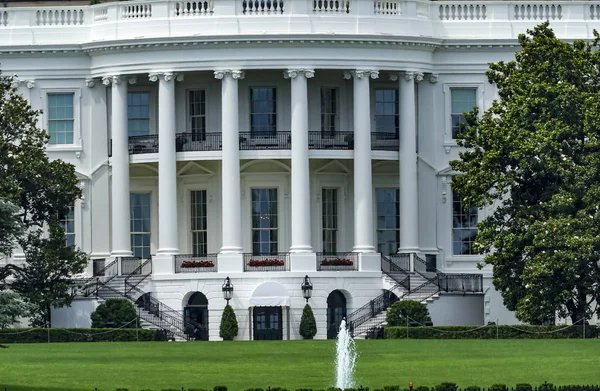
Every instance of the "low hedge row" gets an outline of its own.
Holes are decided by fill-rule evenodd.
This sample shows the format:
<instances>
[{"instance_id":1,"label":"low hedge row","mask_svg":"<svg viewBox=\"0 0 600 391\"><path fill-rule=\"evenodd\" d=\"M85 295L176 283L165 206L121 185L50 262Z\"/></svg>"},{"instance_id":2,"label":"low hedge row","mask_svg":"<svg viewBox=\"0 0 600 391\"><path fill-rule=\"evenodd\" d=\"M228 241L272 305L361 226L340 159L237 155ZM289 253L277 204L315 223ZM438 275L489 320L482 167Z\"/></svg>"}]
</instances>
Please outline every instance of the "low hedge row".
<instances>
[{"instance_id":1,"label":"low hedge row","mask_svg":"<svg viewBox=\"0 0 600 391\"><path fill-rule=\"evenodd\" d=\"M496 384L486 388L476 386L472 386L463 388L458 388L456 383L446 382L433 387L419 386L408 388L402 388L399 386L386 386L382 388L374 389L372 391L600 391L600 386L596 385L584 385L586 386L577 385L555 386L549 383L545 383L538 386L533 386L529 384L518 384L514 387L510 388L503 384ZM157 390L158 391L227 391L227 387L223 386L217 386L212 389L194 388L173 388ZM326 389L317 389L315 390L307 388L297 389L294 391L369 391L369 388L365 388L361 386L358 388L341 389L332 387ZM288 391L288 389L279 387L269 387L265 388L249 388L243 391ZM131 391L126 388L119 388L115 391ZM154 391L151 389L143 389L139 391Z\"/></svg>"},{"instance_id":2,"label":"low hedge row","mask_svg":"<svg viewBox=\"0 0 600 391\"><path fill-rule=\"evenodd\" d=\"M583 327L579 325L570 327L560 326L544 326L522 325L515 326L503 325L496 326L492 325L478 328L472 326L444 326L422 327L403 327L399 326L395 327L389 326L384 329L384 338L389 339L495 339L548 339L583 338ZM598 326L593 325L585 326L585 338L598 338L599 333Z\"/></svg>"},{"instance_id":3,"label":"low hedge row","mask_svg":"<svg viewBox=\"0 0 600 391\"><path fill-rule=\"evenodd\" d=\"M110 342L147 341L162 340L160 331L141 329L89 329L73 328L69 329L57 328L37 328L33 329L29 328L21 328L19 329L0 329L0 344L5 343L36 343L59 342Z\"/></svg>"}]
</instances>

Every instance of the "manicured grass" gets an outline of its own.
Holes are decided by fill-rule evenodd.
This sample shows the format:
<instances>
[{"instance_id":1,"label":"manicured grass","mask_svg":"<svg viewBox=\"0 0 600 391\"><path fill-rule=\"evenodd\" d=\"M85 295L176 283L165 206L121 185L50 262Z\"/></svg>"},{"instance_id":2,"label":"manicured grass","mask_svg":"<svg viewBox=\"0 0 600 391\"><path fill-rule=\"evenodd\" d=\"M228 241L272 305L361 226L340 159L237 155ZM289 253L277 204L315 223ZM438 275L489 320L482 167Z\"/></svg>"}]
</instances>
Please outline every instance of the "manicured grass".
<instances>
[{"instance_id":1,"label":"manicured grass","mask_svg":"<svg viewBox=\"0 0 600 391\"><path fill-rule=\"evenodd\" d=\"M225 385L233 391L254 387L281 386L293 391L298 388L325 389L334 383L334 341L256 341L252 342L214 342L168 343L162 342L16 344L0 351L0 390L17 391L60 391L85 390L114 391L118 386L137 391L146 388L159 391L165 388L211 388L216 385ZM472 385L487 386L497 383L504 383L510 386L520 383L542 384L545 380L556 385L573 384L600 384L600 340L375 340L357 341L357 349L360 355L357 364L357 383L373 388L388 385L406 386L410 380L416 385L432 386L445 381L453 381L462 387Z\"/></svg>"}]
</instances>

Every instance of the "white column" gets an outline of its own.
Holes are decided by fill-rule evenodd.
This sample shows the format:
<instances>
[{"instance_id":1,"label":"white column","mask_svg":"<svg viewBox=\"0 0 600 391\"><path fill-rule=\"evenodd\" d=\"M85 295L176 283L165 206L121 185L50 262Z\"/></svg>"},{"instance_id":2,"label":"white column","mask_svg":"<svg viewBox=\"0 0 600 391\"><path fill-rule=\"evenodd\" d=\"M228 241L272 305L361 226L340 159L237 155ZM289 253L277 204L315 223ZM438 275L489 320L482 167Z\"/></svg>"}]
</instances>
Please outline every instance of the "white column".
<instances>
[{"instance_id":1,"label":"white column","mask_svg":"<svg viewBox=\"0 0 600 391\"><path fill-rule=\"evenodd\" d=\"M291 69L284 71L284 77L291 79L291 150L292 154L291 175L291 195L292 238L290 252L297 253L313 251L311 244L310 199L310 188L308 146L308 102L307 79L314 77L314 69Z\"/></svg>"},{"instance_id":2,"label":"white column","mask_svg":"<svg viewBox=\"0 0 600 391\"><path fill-rule=\"evenodd\" d=\"M242 253L241 227L240 175L239 154L239 114L238 91L238 80L244 78L244 72L237 70L220 70L214 72L215 78L222 80L222 215L223 245L220 253L227 254Z\"/></svg>"},{"instance_id":3,"label":"white column","mask_svg":"<svg viewBox=\"0 0 600 391\"><path fill-rule=\"evenodd\" d=\"M175 77L173 73L167 72L163 73L153 73L149 74L150 81L159 81L158 96L159 96L158 115L159 150L158 157L159 162L158 205L159 218L158 231L159 235L157 255L173 255L179 253L178 243L177 204L177 185L175 135L176 131L175 110ZM176 76L181 79L181 75Z\"/></svg>"},{"instance_id":4,"label":"white column","mask_svg":"<svg viewBox=\"0 0 600 391\"><path fill-rule=\"evenodd\" d=\"M127 78L120 76L107 76L103 78L103 85L112 85L111 92L112 101L111 106L112 157L111 203L112 223L112 246L111 257L132 256L130 242L130 212L129 167L128 130L127 101Z\"/></svg>"},{"instance_id":5,"label":"white column","mask_svg":"<svg viewBox=\"0 0 600 391\"><path fill-rule=\"evenodd\" d=\"M418 192L417 163L416 138L417 131L416 122L415 81L420 81L424 78L422 73L414 72L404 72L399 75L399 103L400 133L399 142L400 146L399 161L400 183L399 187L400 199L400 241L399 252L415 252L419 250Z\"/></svg>"},{"instance_id":6,"label":"white column","mask_svg":"<svg viewBox=\"0 0 600 391\"><path fill-rule=\"evenodd\" d=\"M380 72L373 70L358 70L345 73L345 79L354 78L354 100L353 104L354 126L354 232L355 239L354 252L375 252L373 237L373 198L371 150L370 92L369 79L377 79Z\"/></svg>"}]
</instances>

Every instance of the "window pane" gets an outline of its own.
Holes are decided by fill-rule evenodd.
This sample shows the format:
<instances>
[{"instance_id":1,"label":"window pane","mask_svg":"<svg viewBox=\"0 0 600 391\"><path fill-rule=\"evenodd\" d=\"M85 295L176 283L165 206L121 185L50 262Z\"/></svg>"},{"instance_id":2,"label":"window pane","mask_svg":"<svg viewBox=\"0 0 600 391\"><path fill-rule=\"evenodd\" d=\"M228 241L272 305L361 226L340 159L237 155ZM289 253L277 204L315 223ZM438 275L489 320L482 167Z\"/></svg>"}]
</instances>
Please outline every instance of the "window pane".
<instances>
[{"instance_id":1,"label":"window pane","mask_svg":"<svg viewBox=\"0 0 600 391\"><path fill-rule=\"evenodd\" d=\"M461 114L465 112L470 112L476 104L476 88L451 88L452 114Z\"/></svg>"},{"instance_id":2,"label":"window pane","mask_svg":"<svg viewBox=\"0 0 600 391\"><path fill-rule=\"evenodd\" d=\"M393 254L397 252L399 245L400 222L399 209L399 189L376 189L377 213L377 231L378 251L385 255Z\"/></svg>"},{"instance_id":3,"label":"window pane","mask_svg":"<svg viewBox=\"0 0 600 391\"><path fill-rule=\"evenodd\" d=\"M149 92L128 92L128 132L129 136L143 136L149 134Z\"/></svg>"},{"instance_id":4,"label":"window pane","mask_svg":"<svg viewBox=\"0 0 600 391\"><path fill-rule=\"evenodd\" d=\"M49 144L72 144L74 139L73 135L74 125L74 110L73 106L74 102L74 93L65 93L63 94L49 94L47 97L47 102L48 106L47 110L48 114L48 130L50 137Z\"/></svg>"},{"instance_id":5,"label":"window pane","mask_svg":"<svg viewBox=\"0 0 600 391\"><path fill-rule=\"evenodd\" d=\"M144 258L149 258L150 254L151 238L151 213L150 209L151 205L151 193L130 193L130 215L131 245L134 256Z\"/></svg>"},{"instance_id":6,"label":"window pane","mask_svg":"<svg viewBox=\"0 0 600 391\"><path fill-rule=\"evenodd\" d=\"M269 87L251 88L250 93L251 100L250 105L250 116L251 132L256 133L261 133L274 134L276 131L276 92L275 88Z\"/></svg>"},{"instance_id":7,"label":"window pane","mask_svg":"<svg viewBox=\"0 0 600 391\"><path fill-rule=\"evenodd\" d=\"M263 254L269 254L276 253L278 249L278 218L277 189L251 189L252 201L252 214L251 218L252 224L252 247L254 255Z\"/></svg>"},{"instance_id":8,"label":"window pane","mask_svg":"<svg viewBox=\"0 0 600 391\"><path fill-rule=\"evenodd\" d=\"M452 194L453 198L452 205L452 218L453 222L452 229L453 251L454 255L471 255L476 253L473 250L473 244L476 238L478 231L477 227L478 219L478 211L476 207L473 207L466 209L462 201L457 193L453 190Z\"/></svg>"}]
</instances>

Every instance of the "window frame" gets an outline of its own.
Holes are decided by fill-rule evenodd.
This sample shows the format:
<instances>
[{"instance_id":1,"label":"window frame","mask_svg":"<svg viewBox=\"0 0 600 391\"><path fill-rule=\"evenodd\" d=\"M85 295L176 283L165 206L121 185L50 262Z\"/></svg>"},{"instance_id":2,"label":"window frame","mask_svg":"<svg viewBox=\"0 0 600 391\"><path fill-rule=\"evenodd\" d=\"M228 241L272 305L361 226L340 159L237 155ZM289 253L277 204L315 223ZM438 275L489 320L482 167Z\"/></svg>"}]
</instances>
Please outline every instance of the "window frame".
<instances>
[{"instance_id":1,"label":"window frame","mask_svg":"<svg viewBox=\"0 0 600 391\"><path fill-rule=\"evenodd\" d=\"M249 119L249 130L251 137L272 136L276 135L279 130L278 122L281 115L281 113L278 114L279 109L278 106L278 90L277 86L266 85L262 86L249 86L248 93L248 99L249 105L248 109ZM274 92L274 112L268 113L254 113L252 109L252 89L272 89ZM273 123L274 129L272 132L256 131L253 130L253 123L252 119L254 114L259 115L273 115L274 119Z\"/></svg>"},{"instance_id":2,"label":"window frame","mask_svg":"<svg viewBox=\"0 0 600 391\"><path fill-rule=\"evenodd\" d=\"M191 247L191 253L195 256L205 256L209 253L208 248L209 235L208 232L208 225L209 221L208 216L208 193L207 189L188 189L189 195L189 208L188 212L189 224L190 243ZM198 192L204 193L205 213L203 217L205 221L204 222L204 229L198 229L194 230L194 223L193 225L194 215L193 213L194 209L194 196L193 194ZM196 252L194 241L194 233L204 233L205 241L204 246L206 250L202 253Z\"/></svg>"},{"instance_id":3,"label":"window frame","mask_svg":"<svg viewBox=\"0 0 600 391\"><path fill-rule=\"evenodd\" d=\"M387 86L382 85L378 86L374 86L373 91L373 127L372 132L377 133L393 134L389 132L384 132L377 129L377 117L394 117L395 132L393 133L396 138L399 138L400 128L399 122L400 120L400 97L399 90L398 86ZM395 112L393 115L385 114L377 114L377 91L382 90L394 90L395 100L394 108Z\"/></svg>"},{"instance_id":4,"label":"window frame","mask_svg":"<svg viewBox=\"0 0 600 391\"><path fill-rule=\"evenodd\" d=\"M208 93L206 88L189 88L185 90L186 114L186 130L190 135L191 141L204 141L208 132L208 104L207 99ZM192 116L191 111L191 93L198 91L202 92L204 96L203 95L204 114ZM199 135L195 136L193 131L192 124L192 118L194 117L203 118L204 128Z\"/></svg>"},{"instance_id":5,"label":"window frame","mask_svg":"<svg viewBox=\"0 0 600 391\"><path fill-rule=\"evenodd\" d=\"M320 97L319 102L320 124L320 129L322 137L330 136L340 131L340 116L339 112L340 98L340 88L336 86L320 86L319 91L319 95ZM335 96L333 99L333 103L329 105L333 108L332 112L323 112L324 102L324 90L328 90L335 91ZM323 120L326 115L333 119L333 129L325 129Z\"/></svg>"},{"instance_id":6,"label":"window frame","mask_svg":"<svg viewBox=\"0 0 600 391\"><path fill-rule=\"evenodd\" d=\"M254 231L276 231L277 240L276 243L277 245L275 251L271 250L271 253L277 254L281 245L283 239L280 234L282 224L280 207L281 209L280 190L277 186L264 185L266 186L252 186L249 188L250 214L250 252L254 255L272 255L270 254L254 254ZM253 190L273 190L276 192L274 200L276 204L276 214L277 220L276 227L262 228L255 228L253 218ZM268 243L272 243L270 239ZM272 203L272 200L268 201Z\"/></svg>"},{"instance_id":7,"label":"window frame","mask_svg":"<svg viewBox=\"0 0 600 391\"><path fill-rule=\"evenodd\" d=\"M456 200L456 191L450 186L450 228L450 246L451 244L450 252L453 257L465 257L482 256L477 253L473 253L472 249L472 245L474 241L469 241L470 243L469 253L455 253L455 243L454 236L456 231L467 231L475 229L478 233L477 225L465 227L455 228L454 225L454 217L455 219L454 207L456 202L461 202L461 212L460 216L463 217L465 216L470 217L473 213L471 210L476 209L477 224L481 221L481 213L480 209L475 206L471 206L471 209L468 213L465 213L464 207L462 204L462 200ZM465 241L461 239L461 246Z\"/></svg>"},{"instance_id":8,"label":"window frame","mask_svg":"<svg viewBox=\"0 0 600 391\"><path fill-rule=\"evenodd\" d=\"M128 123L127 130L128 137L142 137L146 136L153 135L152 118L153 118L152 107L152 95L150 90L133 90L129 89L127 92L127 119ZM145 118L140 117L130 118L129 113L129 98L130 94L147 94L148 100L148 118L147 116L148 124L148 130L147 134L139 135L133 135L130 133L129 122L131 120L140 120Z\"/></svg>"},{"instance_id":9,"label":"window frame","mask_svg":"<svg viewBox=\"0 0 600 391\"><path fill-rule=\"evenodd\" d=\"M135 257L134 246L132 240L134 235L148 235L149 239L148 252L149 252L148 257L149 259L151 257L153 250L152 241L153 213L153 192L149 190L139 190L130 190L130 203L129 201L130 209L130 241L131 251ZM149 212L149 216L148 218L150 226L150 231L134 231L131 226L133 221L133 217L131 208L132 206L131 200L133 194L147 194L149 198L149 204L148 202Z\"/></svg>"},{"instance_id":10,"label":"window frame","mask_svg":"<svg viewBox=\"0 0 600 391\"><path fill-rule=\"evenodd\" d=\"M322 252L333 254L339 252L339 221L340 189L336 187L322 187L321 190L321 244ZM334 227L326 227L326 203L325 194L329 191L334 191L335 198L333 200L334 210L332 215L334 223ZM333 232L333 247L334 251L328 251L326 246L325 233L328 232Z\"/></svg>"},{"instance_id":11,"label":"window frame","mask_svg":"<svg viewBox=\"0 0 600 391\"><path fill-rule=\"evenodd\" d=\"M375 231L375 240L378 253L379 251L379 238L378 236L380 231L396 231L396 242L397 246L394 252L395 254L400 246L400 231L401 227L400 204L400 191L399 187L392 187L374 186L374 209L375 225L374 223ZM377 193L379 190L383 190L390 191L392 190L396 192L396 201L398 214L397 217L397 226L395 229L383 228L380 229L378 223L379 212L378 208Z\"/></svg>"},{"instance_id":12,"label":"window frame","mask_svg":"<svg viewBox=\"0 0 600 391\"><path fill-rule=\"evenodd\" d=\"M68 210L67 215L60 218L60 222L63 228L65 237L65 241L67 246L73 245L76 246L77 232L75 224L76 219L75 218L75 212L76 208L74 204L73 206L69 207L69 212ZM72 224L72 231L69 231L67 228L69 222L73 223ZM72 237L72 242L73 243L69 244L69 237Z\"/></svg>"},{"instance_id":13,"label":"window frame","mask_svg":"<svg viewBox=\"0 0 600 391\"><path fill-rule=\"evenodd\" d=\"M46 147L47 151L82 151L81 128L81 88L42 88L41 91L43 112L41 116L42 120L42 126L49 135L49 102L48 95L65 94L73 94L73 144L53 144L47 143Z\"/></svg>"},{"instance_id":14,"label":"window frame","mask_svg":"<svg viewBox=\"0 0 600 391\"><path fill-rule=\"evenodd\" d=\"M462 83L444 83L443 88L445 104L444 119L444 147L453 147L457 146L456 139L452 139L452 118L451 120L452 112L452 89L476 89L476 106L479 107L479 117L485 110L484 100L485 88L485 83L481 82L464 82ZM450 153L449 149L445 152Z\"/></svg>"}]
</instances>

